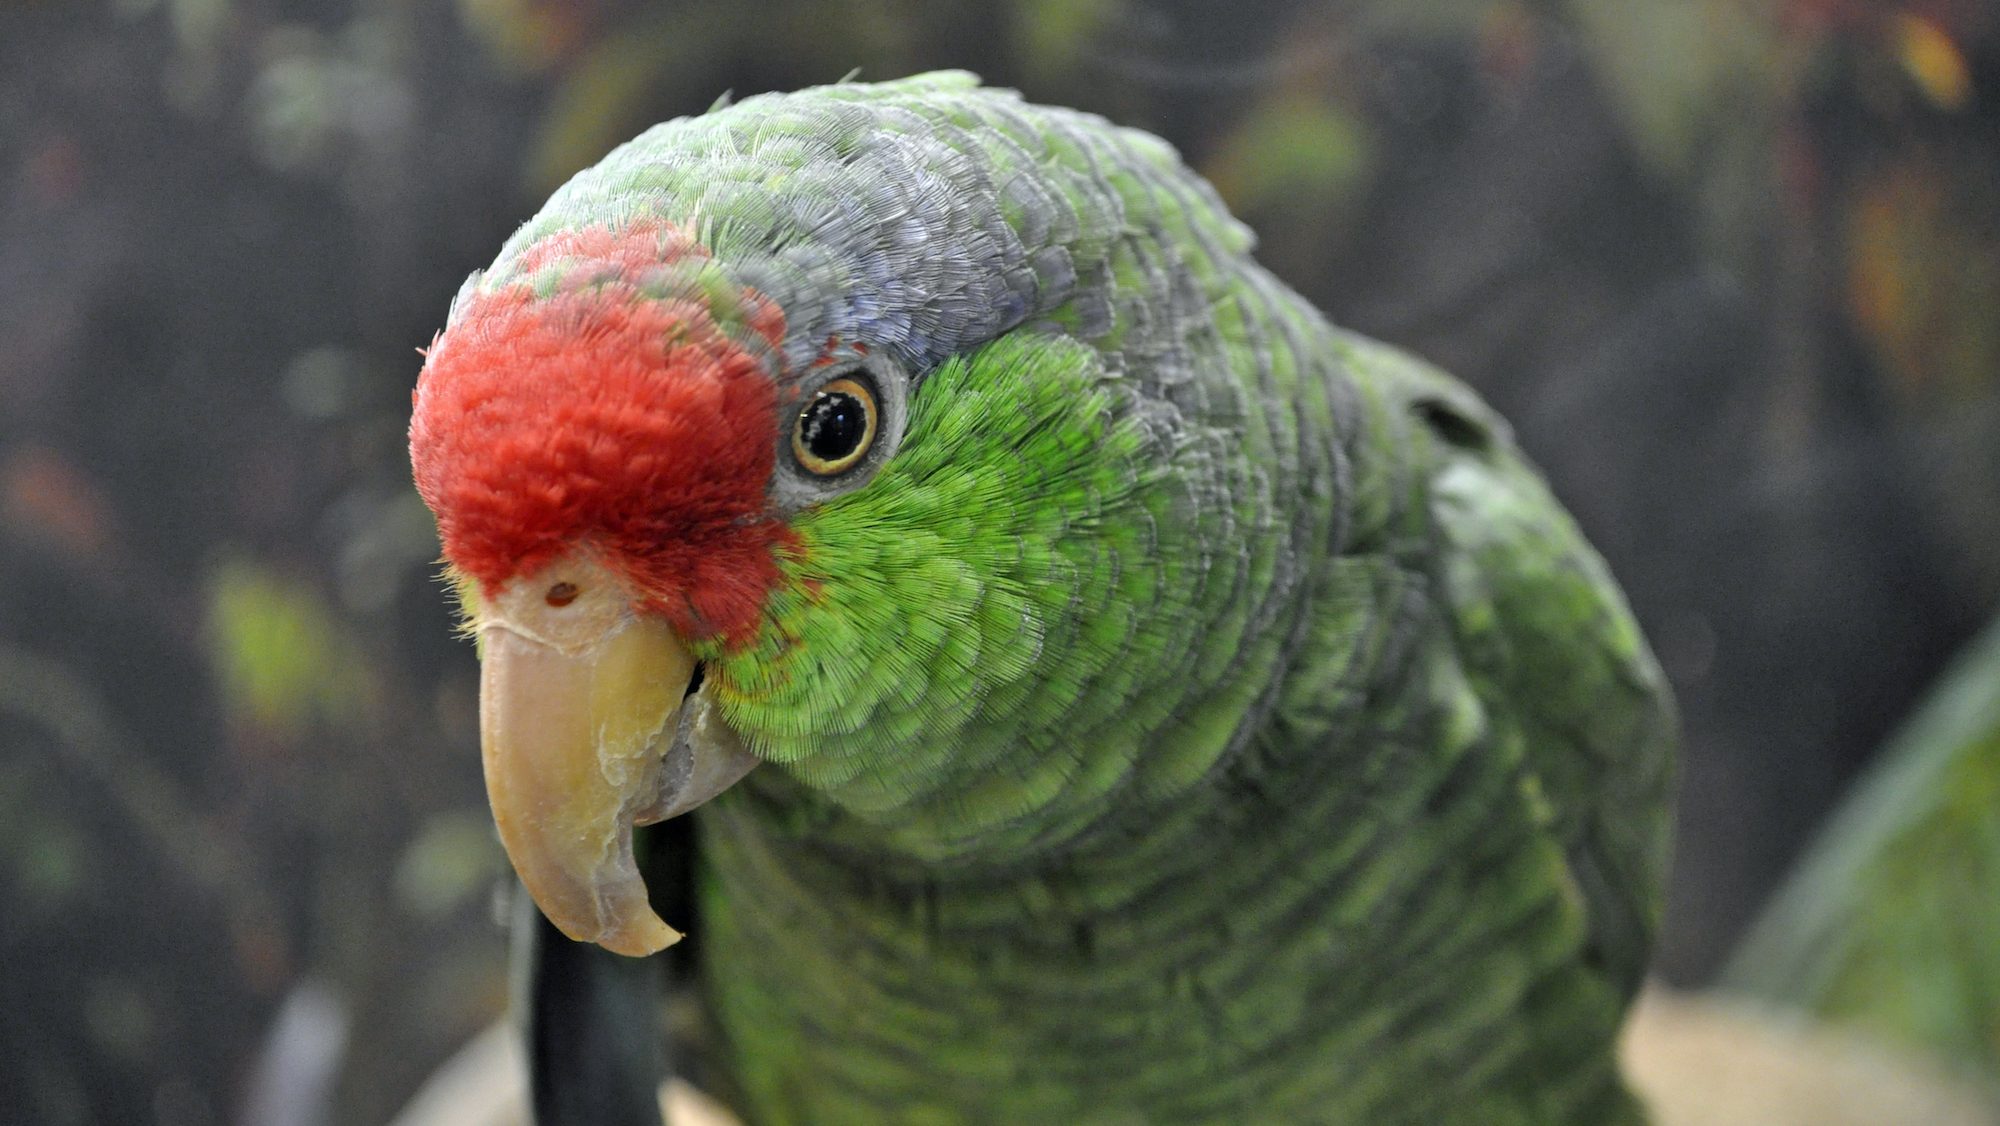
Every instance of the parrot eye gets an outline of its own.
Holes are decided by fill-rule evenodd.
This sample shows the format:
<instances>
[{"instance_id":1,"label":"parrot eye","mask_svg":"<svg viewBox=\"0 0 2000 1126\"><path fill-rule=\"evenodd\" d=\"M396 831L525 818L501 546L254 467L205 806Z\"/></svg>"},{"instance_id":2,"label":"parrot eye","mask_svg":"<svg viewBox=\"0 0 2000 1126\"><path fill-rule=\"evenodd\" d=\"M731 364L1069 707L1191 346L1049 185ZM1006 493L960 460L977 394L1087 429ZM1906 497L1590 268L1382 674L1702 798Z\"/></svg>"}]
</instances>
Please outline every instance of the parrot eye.
<instances>
[{"instance_id":1,"label":"parrot eye","mask_svg":"<svg viewBox=\"0 0 2000 1126\"><path fill-rule=\"evenodd\" d=\"M575 600L580 592L576 584L566 581L561 581L552 585L546 592L544 597L547 604L552 607L560 608L568 605Z\"/></svg>"},{"instance_id":2,"label":"parrot eye","mask_svg":"<svg viewBox=\"0 0 2000 1126\"><path fill-rule=\"evenodd\" d=\"M842 377L825 383L800 410L792 439L792 451L799 464L813 475L824 476L838 475L859 463L871 448L877 432L878 406L873 388L861 379Z\"/></svg>"}]
</instances>

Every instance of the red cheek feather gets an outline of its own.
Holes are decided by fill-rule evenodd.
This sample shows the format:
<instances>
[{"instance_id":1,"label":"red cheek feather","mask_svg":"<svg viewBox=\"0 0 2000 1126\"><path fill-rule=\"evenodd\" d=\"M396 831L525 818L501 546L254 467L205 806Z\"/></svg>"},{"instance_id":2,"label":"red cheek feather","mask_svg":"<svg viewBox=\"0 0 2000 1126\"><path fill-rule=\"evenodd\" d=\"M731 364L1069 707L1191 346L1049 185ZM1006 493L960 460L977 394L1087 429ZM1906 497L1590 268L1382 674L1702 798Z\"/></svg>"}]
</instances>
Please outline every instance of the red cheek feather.
<instances>
[{"instance_id":1,"label":"red cheek feather","mask_svg":"<svg viewBox=\"0 0 2000 1126\"><path fill-rule=\"evenodd\" d=\"M418 489L437 517L447 559L492 589L584 544L628 577L684 636L745 643L754 635L769 591L781 580L777 555L794 541L765 498L776 455L776 389L771 377L694 302L650 299L614 280L540 299L521 285L474 297L430 351L415 394L410 448ZM524 256L535 261L583 259L598 276L658 265L672 233L655 230L631 232L584 231L557 236ZM751 294L752 328L767 339L782 339L782 313L759 295ZM683 239L671 250L698 252Z\"/></svg>"}]
</instances>

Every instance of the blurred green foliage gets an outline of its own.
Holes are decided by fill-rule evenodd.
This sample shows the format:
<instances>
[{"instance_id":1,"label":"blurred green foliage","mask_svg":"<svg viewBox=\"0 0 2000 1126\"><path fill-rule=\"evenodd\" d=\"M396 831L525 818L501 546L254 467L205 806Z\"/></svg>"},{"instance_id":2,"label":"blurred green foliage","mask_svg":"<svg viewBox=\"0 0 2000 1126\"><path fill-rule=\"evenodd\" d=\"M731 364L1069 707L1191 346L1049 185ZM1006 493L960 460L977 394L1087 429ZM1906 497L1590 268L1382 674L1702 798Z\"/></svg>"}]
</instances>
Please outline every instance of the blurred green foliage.
<instances>
[{"instance_id":1,"label":"blurred green foliage","mask_svg":"<svg viewBox=\"0 0 2000 1126\"><path fill-rule=\"evenodd\" d=\"M363 657L313 586L286 579L249 561L229 560L216 564L210 574L210 633L214 651L210 659L223 705L232 718L296 738L312 720L336 727L364 722L373 702Z\"/></svg>"},{"instance_id":2,"label":"blurred green foliage","mask_svg":"<svg viewBox=\"0 0 2000 1126\"><path fill-rule=\"evenodd\" d=\"M1886 746L1877 762L1822 829L1805 863L1790 877L1727 970L1726 984L1785 1006L1856 1024L1915 1048L1943 1056L2000 1090L2000 846L2000 624L1994 625L1961 656L1930 698Z\"/></svg>"}]
</instances>

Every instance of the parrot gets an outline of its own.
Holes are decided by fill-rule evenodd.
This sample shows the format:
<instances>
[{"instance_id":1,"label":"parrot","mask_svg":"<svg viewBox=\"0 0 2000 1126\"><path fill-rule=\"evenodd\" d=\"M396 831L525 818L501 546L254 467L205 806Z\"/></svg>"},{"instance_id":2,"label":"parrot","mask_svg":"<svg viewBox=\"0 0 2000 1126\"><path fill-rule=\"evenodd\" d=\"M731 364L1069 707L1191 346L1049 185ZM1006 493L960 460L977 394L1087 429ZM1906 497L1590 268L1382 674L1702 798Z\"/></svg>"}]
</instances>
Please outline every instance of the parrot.
<instances>
[{"instance_id":1,"label":"parrot","mask_svg":"<svg viewBox=\"0 0 2000 1126\"><path fill-rule=\"evenodd\" d=\"M756 96L652 127L565 183L459 291L418 375L408 438L415 484L436 519L447 579L478 650L481 760L497 833L526 894L519 961L534 1109L541 1122L658 1122L655 1085L666 1071L691 1077L748 1123L1614 1123L1646 1120L1614 1063L1615 1036L1645 971L1662 901L1677 726L1668 686L1613 578L1490 408L1465 385L1413 356L1342 329L1253 260L1253 236L1164 140L943 72Z\"/></svg>"}]
</instances>

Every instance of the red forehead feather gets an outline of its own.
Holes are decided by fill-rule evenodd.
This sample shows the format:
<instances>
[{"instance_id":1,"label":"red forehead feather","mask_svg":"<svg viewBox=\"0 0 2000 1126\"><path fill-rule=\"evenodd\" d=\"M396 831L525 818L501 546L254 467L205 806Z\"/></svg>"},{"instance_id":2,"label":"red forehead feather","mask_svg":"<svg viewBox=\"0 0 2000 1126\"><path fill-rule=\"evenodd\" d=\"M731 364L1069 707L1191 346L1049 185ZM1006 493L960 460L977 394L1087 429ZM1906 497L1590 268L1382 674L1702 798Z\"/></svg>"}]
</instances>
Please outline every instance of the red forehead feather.
<instances>
[{"instance_id":1,"label":"red forehead feather","mask_svg":"<svg viewBox=\"0 0 2000 1126\"><path fill-rule=\"evenodd\" d=\"M538 299L525 284L472 297L431 351L415 393L410 449L418 488L437 517L447 559L489 588L497 588L583 545L626 574L686 636L746 640L755 629L766 595L779 580L776 552L789 537L765 499L776 451L776 385L758 362L717 328L705 307L693 301L647 299L626 283L600 283ZM623 276L699 247L652 231L589 231L554 237L523 256L524 266L572 259L596 278ZM756 331L781 339L783 322L773 303L748 295Z\"/></svg>"}]
</instances>

